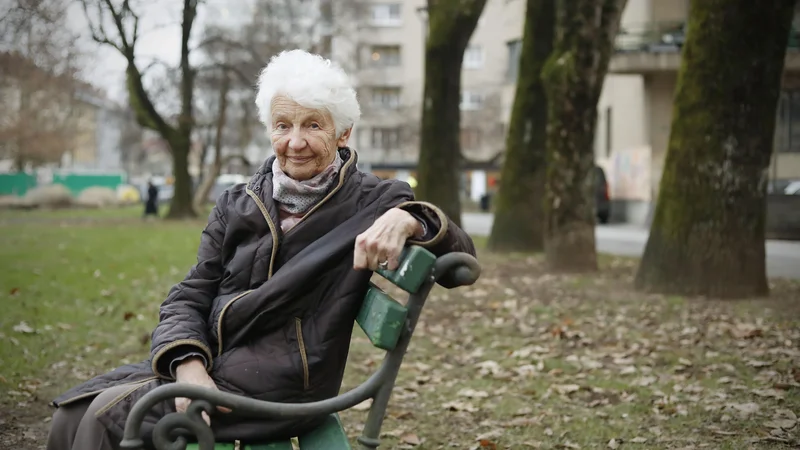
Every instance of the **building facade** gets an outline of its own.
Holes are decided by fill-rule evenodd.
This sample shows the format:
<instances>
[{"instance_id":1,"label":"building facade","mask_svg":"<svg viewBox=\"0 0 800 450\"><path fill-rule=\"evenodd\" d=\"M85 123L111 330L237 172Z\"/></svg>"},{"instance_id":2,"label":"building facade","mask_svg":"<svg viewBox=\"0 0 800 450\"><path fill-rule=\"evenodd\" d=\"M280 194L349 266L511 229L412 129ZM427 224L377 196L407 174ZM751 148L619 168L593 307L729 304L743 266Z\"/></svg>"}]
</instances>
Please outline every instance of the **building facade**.
<instances>
[{"instance_id":1,"label":"building facade","mask_svg":"<svg viewBox=\"0 0 800 450\"><path fill-rule=\"evenodd\" d=\"M597 163L606 170L617 220L642 224L648 221L657 197L671 127L672 105L690 0L629 0L622 16L620 31L599 102L594 151ZM425 0L376 0L365 3L346 33L338 32L333 38L332 57L344 65L357 81L364 116L355 133L355 145L367 166L377 173L401 178L413 172L418 158L419 140L418 132L424 83L424 47L426 28ZM525 13L525 0L489 0L465 53L462 72L461 133L462 152L468 160L488 162L464 173L465 192L474 200L491 188L492 177L497 175L499 156L504 152L505 136L513 103ZM794 31L786 57L783 90L778 110L774 155L770 171L771 187L777 191L791 180L800 180L800 53ZM795 29L800 28L800 14L795 13Z\"/></svg>"},{"instance_id":2,"label":"building facade","mask_svg":"<svg viewBox=\"0 0 800 450\"><path fill-rule=\"evenodd\" d=\"M607 171L618 220L647 224L657 198L670 134L673 98L680 64L690 0L659 1L655 0L629 0L623 19L601 98L598 105L599 115L595 146L596 161ZM791 180L800 180L800 53L795 31L800 23L800 9L796 8L792 35L786 55L781 96L778 107L773 154L769 175L771 190L780 191Z\"/></svg>"}]
</instances>

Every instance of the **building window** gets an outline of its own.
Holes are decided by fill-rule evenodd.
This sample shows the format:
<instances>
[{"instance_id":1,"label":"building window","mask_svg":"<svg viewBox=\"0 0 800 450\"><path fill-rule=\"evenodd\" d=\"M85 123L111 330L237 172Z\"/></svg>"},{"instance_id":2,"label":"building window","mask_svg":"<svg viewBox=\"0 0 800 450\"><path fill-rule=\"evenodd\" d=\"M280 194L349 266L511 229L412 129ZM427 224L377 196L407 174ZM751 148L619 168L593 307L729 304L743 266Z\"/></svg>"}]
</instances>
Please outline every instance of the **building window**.
<instances>
[{"instance_id":1,"label":"building window","mask_svg":"<svg viewBox=\"0 0 800 450\"><path fill-rule=\"evenodd\" d=\"M800 91L785 91L781 93L778 108L778 117L776 129L776 137L775 144L777 151L781 153L800 152Z\"/></svg>"},{"instance_id":2,"label":"building window","mask_svg":"<svg viewBox=\"0 0 800 450\"><path fill-rule=\"evenodd\" d=\"M608 106L605 110L605 149L606 157L610 157L612 150L612 132L613 126L612 117L612 107Z\"/></svg>"},{"instance_id":3,"label":"building window","mask_svg":"<svg viewBox=\"0 0 800 450\"><path fill-rule=\"evenodd\" d=\"M372 46L370 55L371 65L381 67L385 67L400 66L400 46Z\"/></svg>"},{"instance_id":4,"label":"building window","mask_svg":"<svg viewBox=\"0 0 800 450\"><path fill-rule=\"evenodd\" d=\"M460 109L465 111L469 111L480 110L483 105L483 95L479 93L466 91L461 93L460 102Z\"/></svg>"},{"instance_id":5,"label":"building window","mask_svg":"<svg viewBox=\"0 0 800 450\"><path fill-rule=\"evenodd\" d=\"M519 69L519 63L522 43L521 40L515 40L507 43L508 51L508 55L507 80L511 82L515 82L516 81Z\"/></svg>"},{"instance_id":6,"label":"building window","mask_svg":"<svg viewBox=\"0 0 800 450\"><path fill-rule=\"evenodd\" d=\"M393 26L398 26L402 25L401 8L401 3L379 3L370 5L371 11L371 24L375 26L384 26L388 27Z\"/></svg>"},{"instance_id":7,"label":"building window","mask_svg":"<svg viewBox=\"0 0 800 450\"><path fill-rule=\"evenodd\" d=\"M377 88L373 88L372 93L372 104L374 107L386 109L397 109L400 105L400 95L401 89L393 87L379 87Z\"/></svg>"},{"instance_id":8,"label":"building window","mask_svg":"<svg viewBox=\"0 0 800 450\"><path fill-rule=\"evenodd\" d=\"M463 149L476 149L480 148L481 144L481 130L477 128L468 128L462 128L460 132L460 144Z\"/></svg>"},{"instance_id":9,"label":"building window","mask_svg":"<svg viewBox=\"0 0 800 450\"><path fill-rule=\"evenodd\" d=\"M373 128L371 134L371 146L373 149L392 150L399 148L400 136L400 132L398 128Z\"/></svg>"},{"instance_id":10,"label":"building window","mask_svg":"<svg viewBox=\"0 0 800 450\"><path fill-rule=\"evenodd\" d=\"M483 67L484 63L484 58L483 49L478 45L469 45L465 51L464 55L463 64L463 68L468 69L479 69Z\"/></svg>"}]
</instances>

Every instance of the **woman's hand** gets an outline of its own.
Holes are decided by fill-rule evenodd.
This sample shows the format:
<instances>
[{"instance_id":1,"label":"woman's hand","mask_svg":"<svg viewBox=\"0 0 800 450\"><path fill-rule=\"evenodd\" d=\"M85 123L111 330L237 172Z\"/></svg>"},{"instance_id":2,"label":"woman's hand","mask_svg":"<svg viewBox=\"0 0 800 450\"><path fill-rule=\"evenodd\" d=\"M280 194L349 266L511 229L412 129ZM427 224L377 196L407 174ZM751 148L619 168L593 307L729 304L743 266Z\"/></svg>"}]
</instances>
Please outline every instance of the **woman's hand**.
<instances>
[{"instance_id":1,"label":"woman's hand","mask_svg":"<svg viewBox=\"0 0 800 450\"><path fill-rule=\"evenodd\" d=\"M206 371L205 366L201 359L197 358L190 358L180 363L175 370L176 382L181 383L187 383L205 387L216 390L219 389ZM189 398L179 397L175 399L176 410L179 412L185 412L191 402ZM202 416L205 422L210 426L210 419L206 412L202 412ZM232 410L219 406L216 408L223 413L227 413Z\"/></svg>"},{"instance_id":2,"label":"woman's hand","mask_svg":"<svg viewBox=\"0 0 800 450\"><path fill-rule=\"evenodd\" d=\"M399 265L399 257L408 239L414 236L420 236L423 231L422 224L409 213L401 209L393 208L388 211L378 218L370 228L356 238L354 256L354 269L368 269L374 271L380 268L386 268L394 271ZM380 267L383 262L388 262L388 267Z\"/></svg>"}]
</instances>

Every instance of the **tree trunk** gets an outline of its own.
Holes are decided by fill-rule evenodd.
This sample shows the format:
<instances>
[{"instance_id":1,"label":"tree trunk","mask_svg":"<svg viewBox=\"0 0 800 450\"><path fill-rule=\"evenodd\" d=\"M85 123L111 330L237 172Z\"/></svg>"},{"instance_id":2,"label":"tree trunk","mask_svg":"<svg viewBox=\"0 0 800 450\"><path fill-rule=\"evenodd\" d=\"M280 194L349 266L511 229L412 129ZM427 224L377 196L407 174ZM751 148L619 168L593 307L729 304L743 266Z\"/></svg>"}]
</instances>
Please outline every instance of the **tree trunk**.
<instances>
[{"instance_id":1,"label":"tree trunk","mask_svg":"<svg viewBox=\"0 0 800 450\"><path fill-rule=\"evenodd\" d=\"M415 190L417 199L432 202L441 208L455 223L460 224L461 212L459 195L461 169L460 126L460 115L461 71L464 52L487 0L428 0L429 21L425 57L425 84L422 109L420 153L418 167L418 185Z\"/></svg>"},{"instance_id":2,"label":"tree trunk","mask_svg":"<svg viewBox=\"0 0 800 450\"><path fill-rule=\"evenodd\" d=\"M193 22L196 17L197 0L184 0L183 17L182 23L181 56L180 62L181 78L180 86L181 108L174 140L180 148L172 148L173 152L175 187L174 195L171 201L169 211L166 217L170 219L192 218L198 216L193 208L192 187L192 181L188 171L188 159L191 149L193 126L194 128L193 101L195 70L191 67L189 60L190 53L189 42Z\"/></svg>"},{"instance_id":3,"label":"tree trunk","mask_svg":"<svg viewBox=\"0 0 800 450\"><path fill-rule=\"evenodd\" d=\"M547 113L547 105L540 75L545 62L552 51L554 35L555 0L528 0L515 96L506 143L505 159L501 175L501 181L489 243L489 248L496 251L541 251L543 247L545 166L545 152Z\"/></svg>"},{"instance_id":4,"label":"tree trunk","mask_svg":"<svg viewBox=\"0 0 800 450\"><path fill-rule=\"evenodd\" d=\"M170 204L170 208L166 217L170 219L179 219L197 217L192 204L191 177L188 171L188 159L191 141L184 137L179 137L169 143L172 151L173 163L174 189L174 194Z\"/></svg>"},{"instance_id":5,"label":"tree trunk","mask_svg":"<svg viewBox=\"0 0 800 450\"><path fill-rule=\"evenodd\" d=\"M203 206L208 200L208 196L221 172L222 164L222 147L223 133L226 123L228 96L230 85L230 80L227 73L223 73L219 94L217 121L216 126L214 144L214 160L208 173L203 181L200 185L194 199L194 208L199 212L203 210Z\"/></svg>"},{"instance_id":6,"label":"tree trunk","mask_svg":"<svg viewBox=\"0 0 800 450\"><path fill-rule=\"evenodd\" d=\"M606 73L620 19L626 0L558 0L555 47L542 72L548 104L547 147L547 167L545 197L545 253L548 266L554 271L592 271L597 269L594 229L593 197L594 137L597 115L597 105Z\"/></svg>"},{"instance_id":7,"label":"tree trunk","mask_svg":"<svg viewBox=\"0 0 800 450\"><path fill-rule=\"evenodd\" d=\"M669 144L653 223L636 279L636 286L642 290L689 295L703 295L729 298L768 294L765 264L765 228L767 172L773 145L777 102L795 0L777 0L769 6L746 0L708 0L691 2L687 39L678 76Z\"/></svg>"}]
</instances>

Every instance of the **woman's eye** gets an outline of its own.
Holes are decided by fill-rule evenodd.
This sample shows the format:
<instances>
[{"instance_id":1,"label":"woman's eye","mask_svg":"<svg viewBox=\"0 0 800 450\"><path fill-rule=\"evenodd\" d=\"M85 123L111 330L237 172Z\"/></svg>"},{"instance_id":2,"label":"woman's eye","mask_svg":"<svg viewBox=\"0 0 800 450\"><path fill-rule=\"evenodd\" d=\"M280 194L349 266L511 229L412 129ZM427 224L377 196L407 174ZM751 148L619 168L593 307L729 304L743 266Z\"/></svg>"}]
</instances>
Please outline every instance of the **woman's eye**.
<instances>
[{"instance_id":1,"label":"woman's eye","mask_svg":"<svg viewBox=\"0 0 800 450\"><path fill-rule=\"evenodd\" d=\"M320 127L318 123L312 123L311 126L312 129L319 129Z\"/></svg>"},{"instance_id":2,"label":"woman's eye","mask_svg":"<svg viewBox=\"0 0 800 450\"><path fill-rule=\"evenodd\" d=\"M286 125L281 123L276 126L276 129L281 130L286 130L288 127Z\"/></svg>"}]
</instances>

